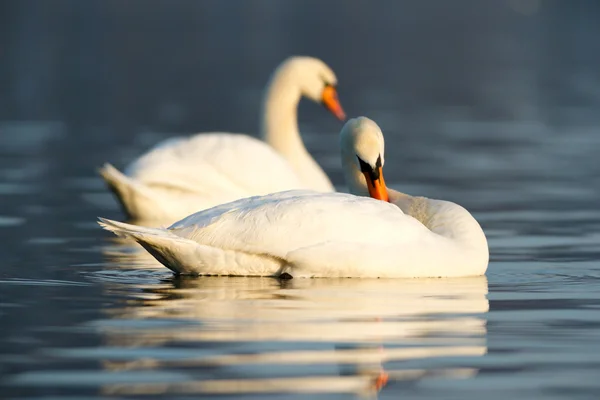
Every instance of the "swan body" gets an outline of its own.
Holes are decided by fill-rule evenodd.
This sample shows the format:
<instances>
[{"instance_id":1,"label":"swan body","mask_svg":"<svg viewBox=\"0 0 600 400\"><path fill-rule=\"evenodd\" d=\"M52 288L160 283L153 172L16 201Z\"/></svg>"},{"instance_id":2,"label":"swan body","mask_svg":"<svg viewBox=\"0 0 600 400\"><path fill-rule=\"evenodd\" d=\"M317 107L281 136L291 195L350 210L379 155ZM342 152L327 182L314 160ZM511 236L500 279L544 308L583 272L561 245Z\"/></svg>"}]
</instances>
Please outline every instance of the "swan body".
<instances>
[{"instance_id":1,"label":"swan body","mask_svg":"<svg viewBox=\"0 0 600 400\"><path fill-rule=\"evenodd\" d=\"M341 131L342 162L352 194L292 190L247 198L214 207L191 215L165 229L146 228L104 219L99 224L118 235L133 238L160 262L178 274L277 276L285 273L294 277L367 277L398 278L451 277L483 275L487 268L489 254L486 237L478 223L463 207L451 202L411 196L387 189L383 181L383 136L378 126L365 117L350 120Z\"/></svg>"},{"instance_id":2,"label":"swan body","mask_svg":"<svg viewBox=\"0 0 600 400\"><path fill-rule=\"evenodd\" d=\"M124 174L107 163L100 173L118 195L129 217L138 220L166 221L171 223L195 212L254 194L261 195L296 188L306 188L298 176L290 167L288 162L274 150L256 138L239 134L211 133L189 137L173 138L137 160L128 167Z\"/></svg>"},{"instance_id":3,"label":"swan body","mask_svg":"<svg viewBox=\"0 0 600 400\"><path fill-rule=\"evenodd\" d=\"M291 57L280 65L273 74L267 87L262 108L261 141L248 135L216 132L198 134L190 137L171 138L157 145L147 153L127 167L124 174L108 163L99 170L101 175L120 202L128 217L137 220L166 222L171 223L197 211L245 197L292 189L310 189L322 192L330 192L334 190L330 180L305 148L298 129L297 116L298 102L302 96L323 104L340 119L346 118L334 90L338 80L332 70L320 60L308 57Z\"/></svg>"}]
</instances>

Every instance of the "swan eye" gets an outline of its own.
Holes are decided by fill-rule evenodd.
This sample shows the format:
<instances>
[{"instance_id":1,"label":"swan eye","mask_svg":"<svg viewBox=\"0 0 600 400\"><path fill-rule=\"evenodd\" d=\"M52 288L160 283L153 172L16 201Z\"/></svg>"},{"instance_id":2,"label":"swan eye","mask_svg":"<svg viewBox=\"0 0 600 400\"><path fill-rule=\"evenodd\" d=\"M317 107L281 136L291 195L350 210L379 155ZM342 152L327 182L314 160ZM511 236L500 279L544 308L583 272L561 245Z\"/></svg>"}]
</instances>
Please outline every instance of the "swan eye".
<instances>
[{"instance_id":1,"label":"swan eye","mask_svg":"<svg viewBox=\"0 0 600 400\"><path fill-rule=\"evenodd\" d=\"M381 157L379 156L378 161L377 159L376 167L374 168L369 164L365 162L359 157L357 155L357 157L359 161L361 172L369 177L373 182L379 180L380 178Z\"/></svg>"},{"instance_id":2,"label":"swan eye","mask_svg":"<svg viewBox=\"0 0 600 400\"><path fill-rule=\"evenodd\" d=\"M366 173L370 173L374 170L373 169L368 163L364 162L361 158L357 156L358 161L359 161L361 172Z\"/></svg>"}]
</instances>

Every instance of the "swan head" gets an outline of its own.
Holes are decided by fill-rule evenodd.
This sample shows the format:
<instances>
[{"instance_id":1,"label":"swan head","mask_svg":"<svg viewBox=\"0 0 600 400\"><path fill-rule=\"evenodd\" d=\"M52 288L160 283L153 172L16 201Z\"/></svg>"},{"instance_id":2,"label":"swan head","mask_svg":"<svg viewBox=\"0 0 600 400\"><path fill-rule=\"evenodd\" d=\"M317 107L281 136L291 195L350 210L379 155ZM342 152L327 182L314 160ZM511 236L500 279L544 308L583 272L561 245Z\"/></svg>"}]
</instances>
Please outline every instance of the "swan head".
<instances>
[{"instance_id":1,"label":"swan head","mask_svg":"<svg viewBox=\"0 0 600 400\"><path fill-rule=\"evenodd\" d=\"M385 162L384 157L384 140L382 131L376 123L370 119L365 117L352 118L345 124L340 133L342 164L347 183L351 193L363 196L368 196L385 201L390 201L382 170Z\"/></svg>"},{"instance_id":2,"label":"swan head","mask_svg":"<svg viewBox=\"0 0 600 400\"><path fill-rule=\"evenodd\" d=\"M331 68L321 60L313 57L301 56L293 56L284 61L277 70L276 75L282 77L290 83L296 85L300 95L321 104L340 120L343 121L347 118L338 98L337 89L337 77Z\"/></svg>"}]
</instances>

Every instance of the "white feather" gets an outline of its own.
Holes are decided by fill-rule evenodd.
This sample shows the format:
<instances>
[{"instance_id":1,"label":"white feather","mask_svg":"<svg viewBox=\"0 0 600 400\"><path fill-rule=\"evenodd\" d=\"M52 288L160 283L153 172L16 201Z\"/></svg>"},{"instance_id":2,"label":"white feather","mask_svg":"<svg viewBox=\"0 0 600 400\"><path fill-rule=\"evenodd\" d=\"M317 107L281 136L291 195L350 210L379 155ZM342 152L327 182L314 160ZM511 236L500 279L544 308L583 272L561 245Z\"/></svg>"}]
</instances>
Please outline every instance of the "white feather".
<instances>
[{"instance_id":1,"label":"white feather","mask_svg":"<svg viewBox=\"0 0 600 400\"><path fill-rule=\"evenodd\" d=\"M101 224L105 229L133 238L141 244L159 261L177 273L274 276L287 273L295 277L384 277L388 278L431 277L455 277L483 275L487 269L489 254L486 237L480 226L467 210L452 202L410 196L396 191L389 191L390 202L349 194L293 190L242 199L214 207L191 215L165 229L151 229L105 220ZM352 193L369 193L355 157L343 157L351 148L367 160L377 160L383 151L383 135L375 123L364 118L348 121L341 134L342 159Z\"/></svg>"}]
</instances>

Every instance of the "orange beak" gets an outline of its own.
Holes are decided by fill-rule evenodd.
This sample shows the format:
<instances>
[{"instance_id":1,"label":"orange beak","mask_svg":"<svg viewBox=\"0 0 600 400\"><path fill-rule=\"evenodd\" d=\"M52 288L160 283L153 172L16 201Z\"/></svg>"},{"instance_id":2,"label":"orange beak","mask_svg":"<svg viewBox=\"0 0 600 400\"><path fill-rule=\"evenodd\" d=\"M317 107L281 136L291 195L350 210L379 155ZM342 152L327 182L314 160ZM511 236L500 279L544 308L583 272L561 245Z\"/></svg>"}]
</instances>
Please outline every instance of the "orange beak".
<instances>
[{"instance_id":1,"label":"orange beak","mask_svg":"<svg viewBox=\"0 0 600 400\"><path fill-rule=\"evenodd\" d=\"M339 101L337 91L335 87L327 84L322 93L322 101L323 105L341 121L343 121L346 119L346 115Z\"/></svg>"},{"instance_id":2,"label":"orange beak","mask_svg":"<svg viewBox=\"0 0 600 400\"><path fill-rule=\"evenodd\" d=\"M389 202L389 197L386 185L383 176L382 167L378 167L379 173L379 179L373 180L371 176L367 171L363 173L365 177L367 184L369 194L372 198L384 201Z\"/></svg>"},{"instance_id":3,"label":"orange beak","mask_svg":"<svg viewBox=\"0 0 600 400\"><path fill-rule=\"evenodd\" d=\"M383 369L375 379L375 381L374 386L377 391L379 391L387 384L389 379L389 376Z\"/></svg>"}]
</instances>

